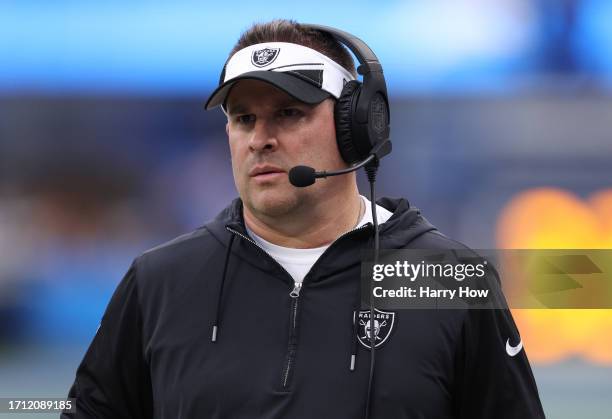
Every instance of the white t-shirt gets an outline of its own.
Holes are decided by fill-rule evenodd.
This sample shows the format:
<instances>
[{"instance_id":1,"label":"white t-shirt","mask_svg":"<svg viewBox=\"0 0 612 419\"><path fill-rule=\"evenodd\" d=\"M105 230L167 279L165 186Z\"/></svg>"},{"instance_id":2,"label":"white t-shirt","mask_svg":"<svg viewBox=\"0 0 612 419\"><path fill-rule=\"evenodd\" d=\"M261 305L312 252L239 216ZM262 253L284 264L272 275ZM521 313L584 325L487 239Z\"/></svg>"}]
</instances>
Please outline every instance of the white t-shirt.
<instances>
[{"instance_id":1,"label":"white t-shirt","mask_svg":"<svg viewBox=\"0 0 612 419\"><path fill-rule=\"evenodd\" d=\"M279 246L269 242L257 235L247 226L246 228L250 237L283 267L293 278L296 283L301 283L306 275L313 265L330 245L321 246L316 248L302 249L291 248ZM360 195L365 205L365 211L360 221L354 228L358 228L369 222L373 222L371 207L370 201L365 197ZM379 205L378 204L376 210L379 226L387 221L392 215L392 213Z\"/></svg>"}]
</instances>

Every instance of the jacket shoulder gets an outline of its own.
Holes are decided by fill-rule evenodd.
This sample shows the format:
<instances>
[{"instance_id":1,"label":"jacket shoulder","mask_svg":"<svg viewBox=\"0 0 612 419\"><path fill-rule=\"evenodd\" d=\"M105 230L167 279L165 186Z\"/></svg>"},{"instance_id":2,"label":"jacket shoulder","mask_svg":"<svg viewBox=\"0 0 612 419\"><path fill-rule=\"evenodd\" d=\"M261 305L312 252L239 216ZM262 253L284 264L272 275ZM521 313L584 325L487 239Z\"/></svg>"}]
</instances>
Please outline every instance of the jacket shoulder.
<instances>
[{"instance_id":1,"label":"jacket shoulder","mask_svg":"<svg viewBox=\"0 0 612 419\"><path fill-rule=\"evenodd\" d=\"M209 247L218 244L218 241L214 238L206 227L202 226L190 232L178 236L156 246L144 251L141 256L154 257L162 257L167 254L171 254L177 252L185 251L195 247L201 248L203 246Z\"/></svg>"},{"instance_id":2,"label":"jacket shoulder","mask_svg":"<svg viewBox=\"0 0 612 419\"><path fill-rule=\"evenodd\" d=\"M143 315L145 328L149 337L161 313L165 310L170 312L180 306L176 301L184 301L186 294L204 296L214 292L215 279L220 277L222 272L224 250L221 243L205 228L199 228L195 231L177 237L144 252L134 260L134 274L137 285L139 301Z\"/></svg>"},{"instance_id":3,"label":"jacket shoulder","mask_svg":"<svg viewBox=\"0 0 612 419\"><path fill-rule=\"evenodd\" d=\"M447 236L436 229L427 231L411 240L406 248L425 249L454 249L471 250L468 246L461 242Z\"/></svg>"},{"instance_id":4,"label":"jacket shoulder","mask_svg":"<svg viewBox=\"0 0 612 419\"><path fill-rule=\"evenodd\" d=\"M199 264L213 254L220 246L219 241L205 227L201 227L193 231L179 236L145 251L141 255L137 257L135 262L138 270L142 272L146 272L148 276L157 272L178 271L183 271L188 270L190 266L194 266Z\"/></svg>"}]
</instances>

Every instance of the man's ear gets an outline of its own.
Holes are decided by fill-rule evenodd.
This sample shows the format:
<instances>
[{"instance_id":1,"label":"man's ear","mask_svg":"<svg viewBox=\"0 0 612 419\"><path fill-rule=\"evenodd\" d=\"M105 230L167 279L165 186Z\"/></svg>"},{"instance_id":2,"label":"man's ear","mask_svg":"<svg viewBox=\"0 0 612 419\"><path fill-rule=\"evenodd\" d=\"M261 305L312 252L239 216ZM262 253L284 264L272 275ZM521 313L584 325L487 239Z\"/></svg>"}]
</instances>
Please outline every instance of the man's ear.
<instances>
[{"instance_id":1,"label":"man's ear","mask_svg":"<svg viewBox=\"0 0 612 419\"><path fill-rule=\"evenodd\" d=\"M226 133L226 134L229 138L229 120L228 120L225 127Z\"/></svg>"}]
</instances>

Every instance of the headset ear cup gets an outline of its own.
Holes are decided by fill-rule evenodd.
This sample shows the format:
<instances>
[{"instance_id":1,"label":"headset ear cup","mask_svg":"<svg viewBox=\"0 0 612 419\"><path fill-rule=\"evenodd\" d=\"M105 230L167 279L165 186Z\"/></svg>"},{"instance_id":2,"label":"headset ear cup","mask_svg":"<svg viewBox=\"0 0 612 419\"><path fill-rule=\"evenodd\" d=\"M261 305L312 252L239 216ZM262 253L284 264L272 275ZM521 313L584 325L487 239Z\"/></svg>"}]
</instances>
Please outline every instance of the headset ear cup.
<instances>
[{"instance_id":1,"label":"headset ear cup","mask_svg":"<svg viewBox=\"0 0 612 419\"><path fill-rule=\"evenodd\" d=\"M335 121L337 145L343 159L347 164L352 164L360 160L358 151L355 146L353 135L353 121L354 109L361 90L361 82L354 80L350 80L344 86L342 92L335 105L334 113Z\"/></svg>"}]
</instances>

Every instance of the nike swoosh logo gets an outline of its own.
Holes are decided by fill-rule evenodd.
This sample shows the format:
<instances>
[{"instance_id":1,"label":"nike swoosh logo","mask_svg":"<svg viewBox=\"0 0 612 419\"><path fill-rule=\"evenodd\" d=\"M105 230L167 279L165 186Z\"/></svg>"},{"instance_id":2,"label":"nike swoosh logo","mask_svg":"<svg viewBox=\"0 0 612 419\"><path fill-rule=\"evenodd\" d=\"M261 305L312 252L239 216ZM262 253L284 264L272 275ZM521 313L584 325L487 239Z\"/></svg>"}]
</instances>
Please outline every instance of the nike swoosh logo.
<instances>
[{"instance_id":1,"label":"nike swoosh logo","mask_svg":"<svg viewBox=\"0 0 612 419\"><path fill-rule=\"evenodd\" d=\"M519 353L523 347L522 340L522 338L516 346L514 346L510 345L509 339L507 339L506 346L506 350L507 354L511 357L513 357Z\"/></svg>"}]
</instances>

